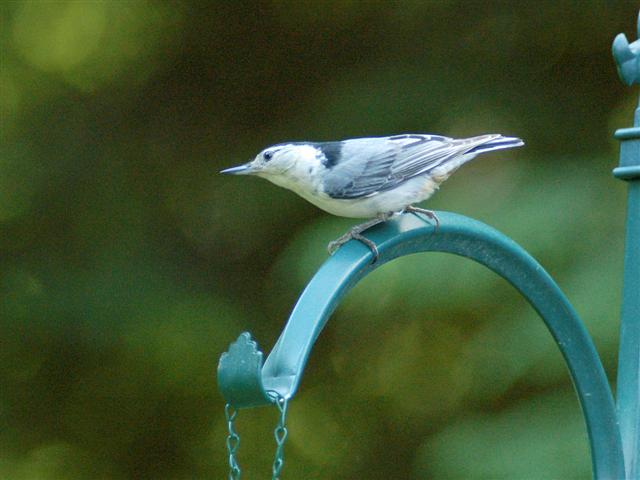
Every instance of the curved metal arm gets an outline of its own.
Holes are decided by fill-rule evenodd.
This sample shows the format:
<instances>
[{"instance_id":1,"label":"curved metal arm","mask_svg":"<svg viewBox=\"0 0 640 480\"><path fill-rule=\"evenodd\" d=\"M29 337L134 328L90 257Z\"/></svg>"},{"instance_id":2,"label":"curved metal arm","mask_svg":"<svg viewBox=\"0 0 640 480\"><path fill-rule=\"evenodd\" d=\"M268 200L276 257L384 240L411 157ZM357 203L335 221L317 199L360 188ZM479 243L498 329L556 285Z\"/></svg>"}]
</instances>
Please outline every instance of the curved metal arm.
<instances>
[{"instance_id":1,"label":"curved metal arm","mask_svg":"<svg viewBox=\"0 0 640 480\"><path fill-rule=\"evenodd\" d=\"M620 436L612 394L598 355L589 335L569 302L549 275L531 256L512 240L485 224L457 214L438 212L441 224L438 230L414 214L407 214L367 231L367 237L377 243L380 255L379 260L373 265L371 250L355 240L347 243L320 268L301 295L285 328L262 369L260 367L262 355L246 333L221 357L218 372L219 387L227 401L239 407L270 403L269 389L288 398L292 397L298 388L303 371L315 341L340 300L359 280L378 267L400 256L427 251L446 252L466 257L486 266L508 280L530 303L542 317L565 358L575 385L585 418L591 446L594 478L624 479L624 466Z\"/></svg>"}]
</instances>

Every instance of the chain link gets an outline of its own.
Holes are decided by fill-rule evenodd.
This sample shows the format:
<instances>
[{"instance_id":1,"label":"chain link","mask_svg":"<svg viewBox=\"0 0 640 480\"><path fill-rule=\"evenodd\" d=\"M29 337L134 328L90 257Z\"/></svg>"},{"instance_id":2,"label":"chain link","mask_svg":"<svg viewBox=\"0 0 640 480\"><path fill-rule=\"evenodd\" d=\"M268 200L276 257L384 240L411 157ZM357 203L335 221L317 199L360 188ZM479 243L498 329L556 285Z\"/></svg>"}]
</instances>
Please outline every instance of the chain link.
<instances>
[{"instance_id":1,"label":"chain link","mask_svg":"<svg viewBox=\"0 0 640 480\"><path fill-rule=\"evenodd\" d=\"M272 467L272 480L280 480L280 474L284 465L284 444L288 435L288 431L285 425L288 405L288 400L277 392L270 391L269 394L273 400L279 412L278 424L274 430L274 436L276 443L276 448L274 461ZM240 443L240 438L235 429L235 421L238 411L228 402L225 406L225 415L229 432L226 441L229 463L229 473L228 480L240 480L241 472L236 456Z\"/></svg>"},{"instance_id":2,"label":"chain link","mask_svg":"<svg viewBox=\"0 0 640 480\"><path fill-rule=\"evenodd\" d=\"M241 470L237 461L236 454L240 444L240 438L235 429L235 421L238 412L231 404L227 403L225 406L225 416L227 421L228 431L229 432L226 440L226 444L229 457L229 473L228 480L240 480L241 474Z\"/></svg>"},{"instance_id":3,"label":"chain link","mask_svg":"<svg viewBox=\"0 0 640 480\"><path fill-rule=\"evenodd\" d=\"M272 480L280 480L280 473L284 465L284 444L288 435L288 431L285 425L288 405L288 400L281 395L274 392L275 403L279 412L279 418L278 423L274 431L274 435L276 443L276 447L275 456L272 468Z\"/></svg>"}]
</instances>

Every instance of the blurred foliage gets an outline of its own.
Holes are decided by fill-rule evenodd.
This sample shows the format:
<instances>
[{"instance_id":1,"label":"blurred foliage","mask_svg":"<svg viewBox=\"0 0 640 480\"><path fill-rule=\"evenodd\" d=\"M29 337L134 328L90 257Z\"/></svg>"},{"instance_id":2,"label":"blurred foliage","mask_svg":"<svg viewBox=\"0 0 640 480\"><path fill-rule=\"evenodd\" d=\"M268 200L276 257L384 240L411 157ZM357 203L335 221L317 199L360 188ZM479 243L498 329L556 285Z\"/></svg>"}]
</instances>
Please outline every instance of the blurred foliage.
<instances>
[{"instance_id":1,"label":"blurred foliage","mask_svg":"<svg viewBox=\"0 0 640 480\"><path fill-rule=\"evenodd\" d=\"M618 82L609 48L614 35L622 31L635 38L636 1L533 2L461 1L198 2L129 0L125 1L13 1L0 4L0 478L19 480L225 478L223 401L214 387L218 355L242 330L252 330L267 351L276 339L299 292L326 257L325 245L355 221L330 217L289 193L258 179L221 177L217 170L245 161L266 145L286 140L324 140L408 132L430 132L459 136L496 132L524 137L526 148L488 156L460 170L427 205L466 214L495 226L529 249L561 284L592 332L610 375L614 378L621 279L625 188L609 174L618 157L612 129L631 125L636 92ZM351 293L318 340L299 395L292 401L285 479L586 478L591 470L585 428L558 350L531 308L497 276L463 259L435 254L401 259L375 272ZM275 410L242 411L237 424L242 438L240 460L248 478L267 478L274 446Z\"/></svg>"}]
</instances>

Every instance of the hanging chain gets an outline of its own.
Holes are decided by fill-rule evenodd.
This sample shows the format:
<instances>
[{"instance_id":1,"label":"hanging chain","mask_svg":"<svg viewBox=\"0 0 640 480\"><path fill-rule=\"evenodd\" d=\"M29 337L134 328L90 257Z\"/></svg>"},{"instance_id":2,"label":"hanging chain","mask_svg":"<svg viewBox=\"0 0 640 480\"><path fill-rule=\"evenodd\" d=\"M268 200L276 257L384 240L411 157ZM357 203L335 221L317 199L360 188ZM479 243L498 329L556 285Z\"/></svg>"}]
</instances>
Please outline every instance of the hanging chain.
<instances>
[{"instance_id":1,"label":"hanging chain","mask_svg":"<svg viewBox=\"0 0 640 480\"><path fill-rule=\"evenodd\" d=\"M277 392L270 391L269 394L272 398L279 412L278 422L274 432L276 444L275 458L272 467L272 480L280 480L280 474L284 465L284 444L288 435L288 431L285 425L288 405L288 400ZM226 440L226 444L229 457L229 473L228 480L240 480L241 475L241 471L236 457L236 453L240 444L240 438L235 429L235 421L238 411L228 402L225 406L225 415L229 432Z\"/></svg>"},{"instance_id":2,"label":"hanging chain","mask_svg":"<svg viewBox=\"0 0 640 480\"><path fill-rule=\"evenodd\" d=\"M227 450L229 455L229 473L228 480L240 480L241 474L241 470L236 458L236 452L238 449L240 442L240 438L235 429L235 421L238 412L231 404L227 403L225 406L225 415L228 427L228 435L226 441Z\"/></svg>"},{"instance_id":3,"label":"hanging chain","mask_svg":"<svg viewBox=\"0 0 640 480\"><path fill-rule=\"evenodd\" d=\"M273 392L274 399L279 412L279 418L278 423L274 431L274 435L276 443L276 447L275 456L272 468L272 480L280 480L280 473L284 465L284 444L288 435L288 431L285 425L288 404L288 400L280 394Z\"/></svg>"}]
</instances>

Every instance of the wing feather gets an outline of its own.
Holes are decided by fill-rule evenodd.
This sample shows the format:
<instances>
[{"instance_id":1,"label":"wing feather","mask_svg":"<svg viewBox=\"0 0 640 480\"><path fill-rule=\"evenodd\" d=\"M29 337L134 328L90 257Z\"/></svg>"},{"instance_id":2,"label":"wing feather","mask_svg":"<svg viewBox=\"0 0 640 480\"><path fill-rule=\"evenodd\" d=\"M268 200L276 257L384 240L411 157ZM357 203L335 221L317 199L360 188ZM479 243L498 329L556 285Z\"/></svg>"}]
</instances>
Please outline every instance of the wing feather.
<instances>
[{"instance_id":1,"label":"wing feather","mask_svg":"<svg viewBox=\"0 0 640 480\"><path fill-rule=\"evenodd\" d=\"M391 189L418 175L424 174L461 156L478 146L500 137L500 135L488 135L458 140L440 136L411 134L398 136L344 140L340 160L326 175L323 184L324 191L333 198L344 199L352 199L369 196Z\"/></svg>"}]
</instances>

